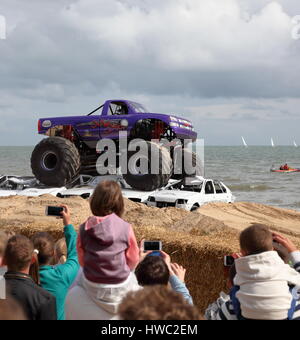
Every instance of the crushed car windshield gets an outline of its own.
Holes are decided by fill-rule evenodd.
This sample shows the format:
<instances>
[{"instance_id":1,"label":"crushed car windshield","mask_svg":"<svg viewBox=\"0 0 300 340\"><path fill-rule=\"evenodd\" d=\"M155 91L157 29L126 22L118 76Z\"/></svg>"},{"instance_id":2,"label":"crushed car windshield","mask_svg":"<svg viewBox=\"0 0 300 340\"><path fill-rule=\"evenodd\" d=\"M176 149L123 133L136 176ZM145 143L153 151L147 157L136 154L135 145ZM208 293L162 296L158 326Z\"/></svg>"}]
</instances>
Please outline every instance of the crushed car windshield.
<instances>
[{"instance_id":1,"label":"crushed car windshield","mask_svg":"<svg viewBox=\"0 0 300 340\"><path fill-rule=\"evenodd\" d=\"M130 105L133 107L136 112L141 113L145 113L149 112L144 106L138 103L132 102L130 102Z\"/></svg>"},{"instance_id":2,"label":"crushed car windshield","mask_svg":"<svg viewBox=\"0 0 300 340\"><path fill-rule=\"evenodd\" d=\"M172 185L166 189L171 190L177 189L185 191L200 192L201 192L203 184L204 183L200 183L196 185L185 185L181 183L177 183L177 184Z\"/></svg>"}]
</instances>

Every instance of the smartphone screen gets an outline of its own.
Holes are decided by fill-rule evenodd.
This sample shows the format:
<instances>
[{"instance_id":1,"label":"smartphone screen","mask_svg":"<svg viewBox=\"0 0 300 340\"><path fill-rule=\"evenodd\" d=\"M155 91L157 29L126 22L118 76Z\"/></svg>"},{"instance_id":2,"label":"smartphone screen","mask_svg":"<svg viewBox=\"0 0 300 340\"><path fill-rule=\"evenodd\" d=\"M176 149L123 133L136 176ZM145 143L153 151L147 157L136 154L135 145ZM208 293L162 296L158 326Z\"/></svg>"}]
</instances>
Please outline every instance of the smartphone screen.
<instances>
[{"instance_id":1,"label":"smartphone screen","mask_svg":"<svg viewBox=\"0 0 300 340\"><path fill-rule=\"evenodd\" d=\"M224 265L227 266L231 266L233 265L235 260L233 256L224 256Z\"/></svg>"},{"instance_id":2,"label":"smartphone screen","mask_svg":"<svg viewBox=\"0 0 300 340\"><path fill-rule=\"evenodd\" d=\"M161 241L144 241L144 251L159 251L163 248L162 247Z\"/></svg>"},{"instance_id":3,"label":"smartphone screen","mask_svg":"<svg viewBox=\"0 0 300 340\"><path fill-rule=\"evenodd\" d=\"M62 217L61 213L63 210L63 208L62 207L48 206L46 208L46 215L49 216L53 216Z\"/></svg>"}]
</instances>

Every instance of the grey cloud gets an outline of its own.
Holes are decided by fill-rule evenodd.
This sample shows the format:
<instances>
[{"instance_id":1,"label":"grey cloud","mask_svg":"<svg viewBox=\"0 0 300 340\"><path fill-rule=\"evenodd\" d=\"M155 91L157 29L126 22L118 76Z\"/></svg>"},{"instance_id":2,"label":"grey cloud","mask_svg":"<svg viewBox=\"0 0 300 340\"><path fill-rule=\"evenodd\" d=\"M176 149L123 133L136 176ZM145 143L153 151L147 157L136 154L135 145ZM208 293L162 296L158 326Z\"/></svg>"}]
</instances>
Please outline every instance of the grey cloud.
<instances>
[{"instance_id":1,"label":"grey cloud","mask_svg":"<svg viewBox=\"0 0 300 340\"><path fill-rule=\"evenodd\" d=\"M9 27L7 40L0 42L0 104L1 128L0 145L10 139L10 134L4 130L17 117L21 118L14 125L15 132L23 129L28 144L36 142L36 121L39 116L87 113L101 102L111 97L134 98L145 100L154 111L169 111L190 116L201 131L204 124L210 132L218 126L219 134L208 138L234 142L226 132L227 122L234 118L235 129L241 129L242 120L249 122L265 118L272 119L280 116L272 104L263 102L265 98L282 101L281 115L296 119L295 108L285 103L285 98L298 98L300 89L298 78L300 68L298 60L300 49L300 41L291 41L288 30L288 19L296 9L296 1L277 1L282 7L267 7L268 15L263 16L262 11L271 1L229 1L231 11L220 16L224 23L224 27L215 20L203 20L199 23L193 12L201 14L198 0L166 1L134 0L113 1L93 0L78 1L66 0L59 1L33 0L24 1L16 0L2 0L0 14L6 15ZM201 110L201 106L208 103L225 105L226 113ZM198 116L185 110L192 104L200 109ZM217 0L202 2L203 6L217 6ZM229 104L238 103L242 112L229 108ZM257 115L252 111L264 111L264 117ZM245 20L243 11L247 11L249 18ZM279 18L279 22L273 22L273 16Z\"/></svg>"}]
</instances>

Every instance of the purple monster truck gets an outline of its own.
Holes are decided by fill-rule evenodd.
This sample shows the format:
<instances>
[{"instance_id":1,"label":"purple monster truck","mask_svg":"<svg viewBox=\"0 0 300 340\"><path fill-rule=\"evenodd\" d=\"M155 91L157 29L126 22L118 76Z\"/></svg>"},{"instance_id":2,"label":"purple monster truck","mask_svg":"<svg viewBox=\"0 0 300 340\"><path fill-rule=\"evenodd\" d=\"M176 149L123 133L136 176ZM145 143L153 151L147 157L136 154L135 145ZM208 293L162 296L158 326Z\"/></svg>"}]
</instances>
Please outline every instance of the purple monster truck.
<instances>
[{"instance_id":1,"label":"purple monster truck","mask_svg":"<svg viewBox=\"0 0 300 340\"><path fill-rule=\"evenodd\" d=\"M172 148L167 149L160 143L153 143L152 140L166 140L170 143L176 139L182 142L188 139L194 141L198 137L192 125L188 120L169 115L150 113L140 104L126 100L109 100L86 116L72 116L40 119L38 123L38 132L49 137L42 140L35 148L31 157L31 165L33 173L40 182L49 186L65 186L72 182L81 174L89 174L96 175L96 163L99 155L96 151L97 142L104 138L113 140L119 153L123 151L119 149L119 133L123 132L128 141L139 138L150 144L153 150L158 153L160 162L158 174L138 174L129 172L123 175L126 182L135 189L148 191L156 189L167 184L173 174L173 155ZM175 177L185 176L185 172ZM166 175L165 169L171 169ZM196 155L192 154L193 163Z\"/></svg>"}]
</instances>

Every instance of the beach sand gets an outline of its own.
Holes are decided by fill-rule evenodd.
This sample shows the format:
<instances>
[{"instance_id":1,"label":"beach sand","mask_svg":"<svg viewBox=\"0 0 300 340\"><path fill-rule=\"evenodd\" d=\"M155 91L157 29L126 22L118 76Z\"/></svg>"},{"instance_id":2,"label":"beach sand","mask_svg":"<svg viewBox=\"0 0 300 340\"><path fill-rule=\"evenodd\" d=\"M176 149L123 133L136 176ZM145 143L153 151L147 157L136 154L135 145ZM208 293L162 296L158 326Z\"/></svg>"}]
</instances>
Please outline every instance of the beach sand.
<instances>
[{"instance_id":1,"label":"beach sand","mask_svg":"<svg viewBox=\"0 0 300 340\"><path fill-rule=\"evenodd\" d=\"M160 209L133 202L125 199L126 210L124 219L133 225L137 239L161 240L165 251L171 255L172 261L180 263L187 268L186 281L196 304L203 313L205 308L216 299L221 291L226 291L227 287L223 264L223 256L239 250L238 239L239 231L253 223L264 223L268 225L274 230L279 231L288 236L300 247L300 212L276 208L260 204L242 202L231 204L216 203L207 205L195 212L188 212L184 210L175 208L166 208ZM45 206L50 205L68 204L72 213L72 222L77 230L90 214L88 201L78 197L62 199L47 195L39 197L12 197L0 198L0 230L7 229L24 234L29 237L38 231L48 231L57 239L63 236L63 228L61 219L45 216Z\"/></svg>"},{"instance_id":2,"label":"beach sand","mask_svg":"<svg viewBox=\"0 0 300 340\"><path fill-rule=\"evenodd\" d=\"M253 223L263 223L269 225L272 229L300 238L300 212L292 210L282 209L260 204L241 202L231 204L219 203L214 203L206 205L197 211L193 213L177 208L166 208L160 209L139 204L125 199L125 204L126 210L124 218L136 228L141 227L161 227L183 232L191 231L206 234L217 231L224 231L228 228L235 229L240 231ZM15 230L29 228L36 230L61 230L61 221L53 217L45 216L45 206L52 205L68 204L72 212L72 218L74 226L77 227L90 215L89 204L87 200L77 197L63 199L54 197L50 195L44 195L40 197L26 197L16 196L0 198L0 229L7 228L12 228Z\"/></svg>"}]
</instances>

